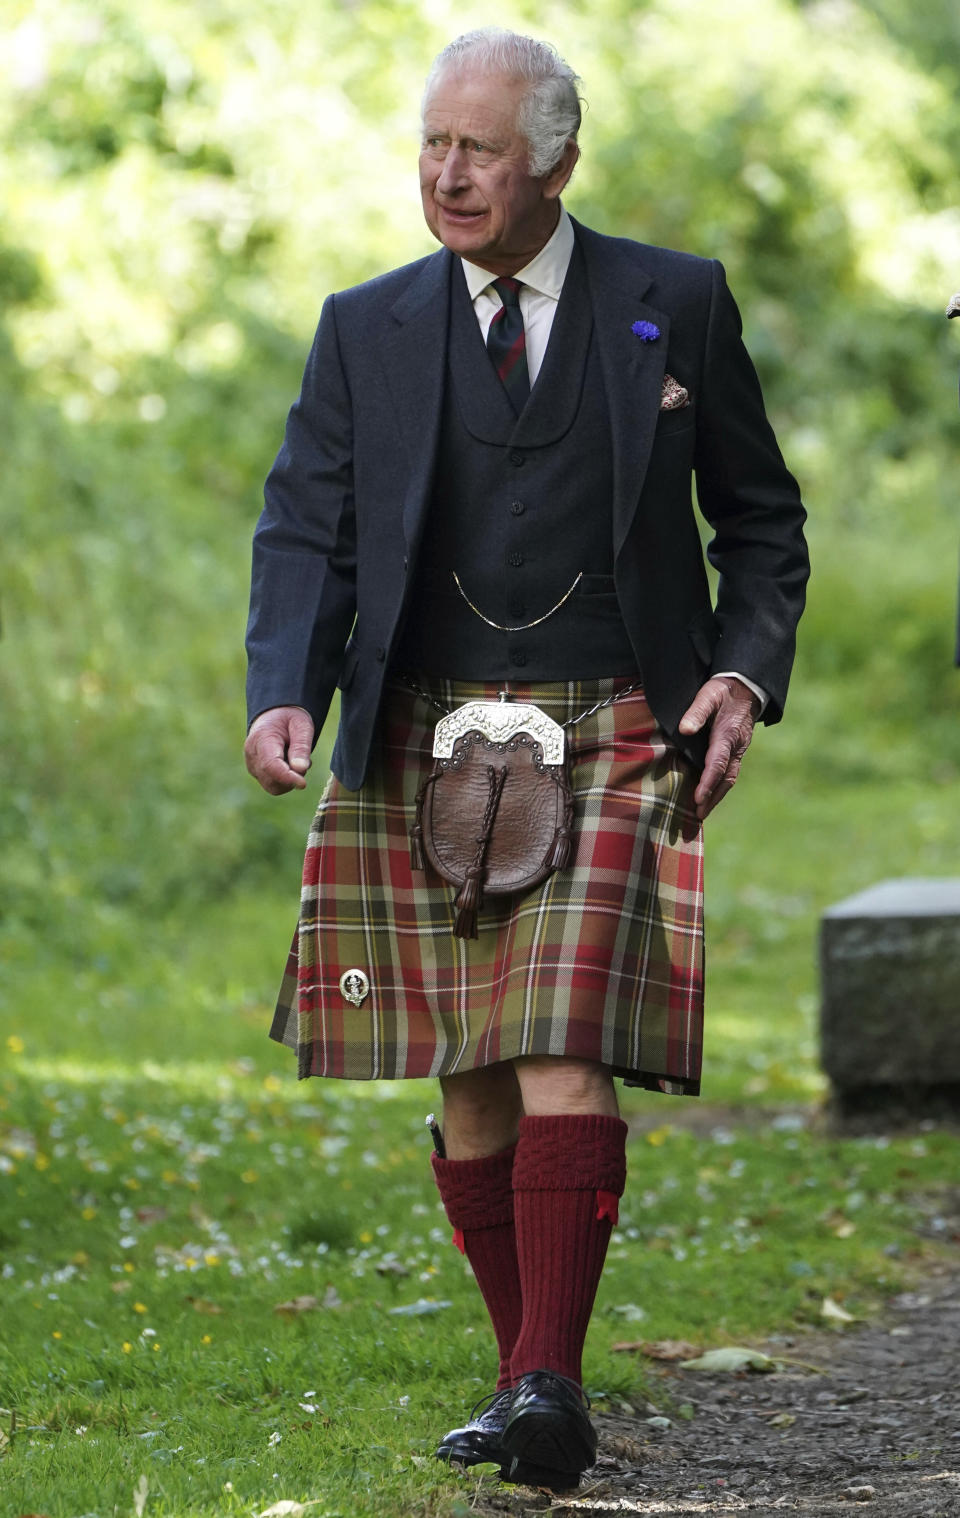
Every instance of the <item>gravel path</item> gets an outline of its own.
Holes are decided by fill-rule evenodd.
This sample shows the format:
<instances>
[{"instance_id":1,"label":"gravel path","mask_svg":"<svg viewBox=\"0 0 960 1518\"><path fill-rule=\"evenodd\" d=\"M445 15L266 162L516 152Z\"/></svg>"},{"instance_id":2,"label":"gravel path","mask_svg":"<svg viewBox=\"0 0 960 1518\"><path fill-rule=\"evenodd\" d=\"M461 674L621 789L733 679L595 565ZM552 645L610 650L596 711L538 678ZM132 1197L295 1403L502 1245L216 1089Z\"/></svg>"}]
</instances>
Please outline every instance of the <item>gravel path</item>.
<instances>
[{"instance_id":1,"label":"gravel path","mask_svg":"<svg viewBox=\"0 0 960 1518\"><path fill-rule=\"evenodd\" d=\"M803 1337L787 1349L783 1342L761 1346L772 1356L787 1355L820 1368L822 1375L790 1367L772 1374L704 1375L669 1365L656 1370L660 1386L655 1413L672 1417L664 1429L642 1418L599 1416L600 1459L574 1496L558 1499L528 1488L484 1484L474 1492L471 1510L481 1515L553 1513L554 1518L572 1518L579 1513L847 1515L860 1511L874 1518L960 1518L960 1276L934 1277L925 1288L895 1297L881 1322ZM684 1403L689 1416L677 1416Z\"/></svg>"}]
</instances>

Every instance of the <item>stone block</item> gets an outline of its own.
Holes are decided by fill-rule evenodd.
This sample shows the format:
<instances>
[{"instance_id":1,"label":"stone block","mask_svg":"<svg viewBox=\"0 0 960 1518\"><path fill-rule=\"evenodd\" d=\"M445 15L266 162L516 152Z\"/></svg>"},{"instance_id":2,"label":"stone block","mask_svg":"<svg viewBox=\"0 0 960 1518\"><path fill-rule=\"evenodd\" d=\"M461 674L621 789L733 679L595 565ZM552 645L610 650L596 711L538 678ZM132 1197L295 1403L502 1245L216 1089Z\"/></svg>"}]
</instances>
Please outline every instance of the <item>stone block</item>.
<instances>
[{"instance_id":1,"label":"stone block","mask_svg":"<svg viewBox=\"0 0 960 1518\"><path fill-rule=\"evenodd\" d=\"M828 908L822 916L820 943L821 995L821 1056L824 1069L839 1092L875 1087L899 1090L929 1087L960 1087L960 879L903 878L883 882Z\"/></svg>"}]
</instances>

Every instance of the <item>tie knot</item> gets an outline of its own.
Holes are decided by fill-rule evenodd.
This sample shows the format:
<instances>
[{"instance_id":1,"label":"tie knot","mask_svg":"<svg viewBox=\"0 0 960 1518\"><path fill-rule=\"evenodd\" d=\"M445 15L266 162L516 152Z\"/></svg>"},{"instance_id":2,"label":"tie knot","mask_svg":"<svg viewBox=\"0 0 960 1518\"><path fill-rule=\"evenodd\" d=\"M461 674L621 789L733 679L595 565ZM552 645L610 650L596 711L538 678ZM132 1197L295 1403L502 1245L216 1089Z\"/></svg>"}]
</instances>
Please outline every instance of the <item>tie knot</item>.
<instances>
[{"instance_id":1,"label":"tie knot","mask_svg":"<svg viewBox=\"0 0 960 1518\"><path fill-rule=\"evenodd\" d=\"M519 307L519 293L522 283L513 277L503 277L492 281L493 288L498 292L504 307Z\"/></svg>"}]
</instances>

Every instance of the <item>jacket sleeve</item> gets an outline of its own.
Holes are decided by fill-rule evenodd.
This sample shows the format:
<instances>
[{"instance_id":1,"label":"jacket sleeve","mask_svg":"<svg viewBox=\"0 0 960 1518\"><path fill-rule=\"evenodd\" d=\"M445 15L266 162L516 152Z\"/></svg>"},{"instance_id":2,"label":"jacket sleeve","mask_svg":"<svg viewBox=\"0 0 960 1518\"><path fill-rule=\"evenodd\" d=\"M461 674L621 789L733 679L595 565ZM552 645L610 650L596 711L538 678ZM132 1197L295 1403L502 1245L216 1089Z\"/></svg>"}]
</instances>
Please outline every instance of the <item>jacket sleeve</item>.
<instances>
[{"instance_id":1,"label":"jacket sleeve","mask_svg":"<svg viewBox=\"0 0 960 1518\"><path fill-rule=\"evenodd\" d=\"M796 626L804 606L809 560L802 530L805 516L797 483L786 467L766 414L756 373L742 340L740 314L727 286L722 264L715 262L704 350L695 468L700 509L714 531L706 554L719 575L716 616L719 639L714 652L713 671L738 670L770 694L763 721L776 722L781 717L795 649Z\"/></svg>"},{"instance_id":2,"label":"jacket sleeve","mask_svg":"<svg viewBox=\"0 0 960 1518\"><path fill-rule=\"evenodd\" d=\"M353 477L353 433L351 399L340 353L333 296L325 302L298 398L289 413L283 443L265 485L265 505L254 533L251 599L246 641L248 657L247 700L249 722L267 707L298 704L310 712L318 734L328 713L356 610L356 540Z\"/></svg>"}]
</instances>

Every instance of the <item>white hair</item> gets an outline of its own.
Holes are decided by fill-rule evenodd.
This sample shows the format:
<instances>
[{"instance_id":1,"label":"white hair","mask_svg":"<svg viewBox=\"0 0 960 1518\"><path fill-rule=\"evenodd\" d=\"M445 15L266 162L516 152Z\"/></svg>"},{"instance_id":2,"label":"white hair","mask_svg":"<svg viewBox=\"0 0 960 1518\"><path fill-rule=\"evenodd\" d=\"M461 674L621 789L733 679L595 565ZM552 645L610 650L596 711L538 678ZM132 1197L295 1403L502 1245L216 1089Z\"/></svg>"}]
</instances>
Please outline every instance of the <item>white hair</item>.
<instances>
[{"instance_id":1,"label":"white hair","mask_svg":"<svg viewBox=\"0 0 960 1518\"><path fill-rule=\"evenodd\" d=\"M499 74L523 81L528 85L519 107L517 124L529 147L528 172L535 177L545 176L558 164L569 141L576 141L581 121L581 107L578 89L580 79L551 44L501 28L491 27L469 31L454 39L437 55L427 77L423 99L424 109L436 80L445 73L472 70L482 73Z\"/></svg>"}]
</instances>

